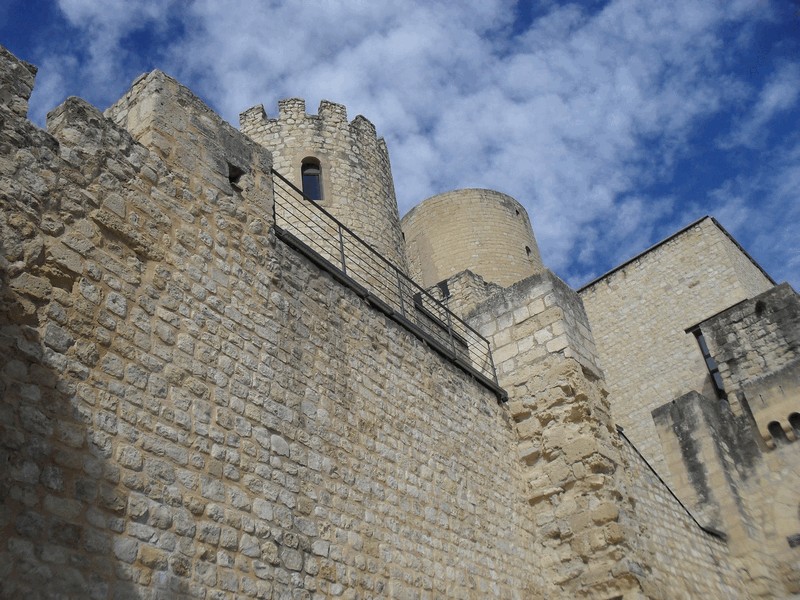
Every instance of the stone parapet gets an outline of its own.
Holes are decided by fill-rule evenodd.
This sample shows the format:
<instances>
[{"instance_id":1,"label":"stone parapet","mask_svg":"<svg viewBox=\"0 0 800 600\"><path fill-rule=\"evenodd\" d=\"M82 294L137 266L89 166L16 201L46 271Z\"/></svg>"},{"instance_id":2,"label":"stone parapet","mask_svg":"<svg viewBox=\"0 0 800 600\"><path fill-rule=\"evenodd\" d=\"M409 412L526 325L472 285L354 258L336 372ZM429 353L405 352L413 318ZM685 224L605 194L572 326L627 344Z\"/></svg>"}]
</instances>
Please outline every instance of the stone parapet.
<instances>
[{"instance_id":1,"label":"stone parapet","mask_svg":"<svg viewBox=\"0 0 800 600\"><path fill-rule=\"evenodd\" d=\"M788 284L784 283L715 315L699 324L720 373L724 387L734 408L741 413L740 404L745 401L757 424L761 437L771 445L775 443L769 429L770 423L777 423L789 440L800 439L800 399L793 393L800 388L800 297ZM790 420L790 415L796 415L795 426Z\"/></svg>"}]
</instances>

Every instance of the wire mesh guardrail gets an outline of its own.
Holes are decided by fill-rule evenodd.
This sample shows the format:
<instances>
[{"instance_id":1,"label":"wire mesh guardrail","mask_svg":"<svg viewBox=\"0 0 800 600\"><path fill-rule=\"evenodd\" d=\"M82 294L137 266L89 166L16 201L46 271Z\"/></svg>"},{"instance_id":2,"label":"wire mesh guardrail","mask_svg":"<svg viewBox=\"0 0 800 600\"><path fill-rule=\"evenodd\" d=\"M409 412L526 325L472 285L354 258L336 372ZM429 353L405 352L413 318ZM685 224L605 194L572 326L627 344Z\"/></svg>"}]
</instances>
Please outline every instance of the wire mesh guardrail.
<instances>
[{"instance_id":1,"label":"wire mesh guardrail","mask_svg":"<svg viewBox=\"0 0 800 600\"><path fill-rule=\"evenodd\" d=\"M421 335L460 366L478 377L498 391L496 374L488 341L428 292L403 273L400 269L366 243L317 203L305 197L300 190L273 169L274 213L277 234L282 239L304 251L311 250L327 269L339 276L344 276L367 296L370 301L376 302L394 318Z\"/></svg>"}]
</instances>

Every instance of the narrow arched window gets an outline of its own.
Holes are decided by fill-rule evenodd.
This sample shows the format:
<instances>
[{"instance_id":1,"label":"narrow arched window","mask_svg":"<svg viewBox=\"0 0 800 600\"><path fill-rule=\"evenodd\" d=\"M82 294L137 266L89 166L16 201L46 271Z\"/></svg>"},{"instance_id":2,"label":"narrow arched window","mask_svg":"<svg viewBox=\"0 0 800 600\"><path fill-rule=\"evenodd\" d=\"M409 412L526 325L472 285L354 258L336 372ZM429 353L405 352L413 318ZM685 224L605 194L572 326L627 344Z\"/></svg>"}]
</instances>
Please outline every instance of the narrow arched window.
<instances>
[{"instance_id":1,"label":"narrow arched window","mask_svg":"<svg viewBox=\"0 0 800 600\"><path fill-rule=\"evenodd\" d=\"M789 415L789 422L794 432L797 439L800 439L800 413L794 412Z\"/></svg>"},{"instance_id":2,"label":"narrow arched window","mask_svg":"<svg viewBox=\"0 0 800 600\"><path fill-rule=\"evenodd\" d=\"M301 167L302 183L302 189L305 196L312 200L318 201L322 199L321 164L316 158L307 158L302 161Z\"/></svg>"},{"instance_id":3,"label":"narrow arched window","mask_svg":"<svg viewBox=\"0 0 800 600\"><path fill-rule=\"evenodd\" d=\"M780 423L776 421L773 421L768 424L768 430L774 440L776 444L783 444L788 442L787 436Z\"/></svg>"}]
</instances>

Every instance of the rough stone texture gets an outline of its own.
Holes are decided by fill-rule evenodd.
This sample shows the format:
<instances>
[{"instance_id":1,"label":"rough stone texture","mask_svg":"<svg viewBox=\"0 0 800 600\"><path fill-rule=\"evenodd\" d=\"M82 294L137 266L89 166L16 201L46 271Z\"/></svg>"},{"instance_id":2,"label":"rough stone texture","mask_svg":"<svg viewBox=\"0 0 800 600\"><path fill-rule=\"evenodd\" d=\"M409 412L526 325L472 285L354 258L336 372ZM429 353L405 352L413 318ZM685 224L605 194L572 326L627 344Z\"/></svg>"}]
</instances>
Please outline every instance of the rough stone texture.
<instances>
[{"instance_id":1,"label":"rough stone texture","mask_svg":"<svg viewBox=\"0 0 800 600\"><path fill-rule=\"evenodd\" d=\"M377 137L374 125L360 114L348 124L345 106L327 101L321 101L317 115L307 115L303 99L290 99L279 102L279 118L269 120L261 104L240 114L240 130L273 153L273 167L296 186L301 187L301 162L310 156L321 162L323 198L320 204L403 271L407 272L406 259L387 147L383 139Z\"/></svg>"},{"instance_id":2,"label":"rough stone texture","mask_svg":"<svg viewBox=\"0 0 800 600\"><path fill-rule=\"evenodd\" d=\"M763 455L763 468L759 470L756 477L749 479L744 486L745 493L754 499L749 505L763 532L764 544L757 550L770 559L768 577L782 584L784 589L773 595L779 597L800 594L800 553L797 541L800 537L800 463L797 459L798 453L798 441L790 444L783 444Z\"/></svg>"},{"instance_id":3,"label":"rough stone texture","mask_svg":"<svg viewBox=\"0 0 800 600\"><path fill-rule=\"evenodd\" d=\"M579 291L588 315L612 401L612 414L616 422L624 427L627 435L663 478L669 479L651 416L652 410L694 389L713 398L708 372L694 336L687 329L742 300L756 295L772 287L772 283L712 218L705 218Z\"/></svg>"},{"instance_id":4,"label":"rough stone texture","mask_svg":"<svg viewBox=\"0 0 800 600\"><path fill-rule=\"evenodd\" d=\"M726 401L708 399L696 392L691 392L656 410L653 414L668 466L679 495L700 524L714 531L722 532L730 542L731 554L739 557L746 556L750 565L750 590L765 589L775 596L779 591L779 585L770 590L770 582L776 582L774 577L768 577L769 558L763 555L763 528L759 527L752 511L752 502L770 502L769 498L746 496L745 483L757 473L761 458L759 449L747 420L734 415Z\"/></svg>"},{"instance_id":5,"label":"rough stone texture","mask_svg":"<svg viewBox=\"0 0 800 600\"><path fill-rule=\"evenodd\" d=\"M729 545L729 554L738 564L748 592L755 597L785 597L800 591L800 578L796 575L800 559L790 539L800 529L800 469L797 465L797 445L782 444L772 451L759 442L755 423L749 413L736 415L726 401L706 398L693 391L654 412L654 418L677 494L701 524L725 535Z\"/></svg>"},{"instance_id":6,"label":"rough stone texture","mask_svg":"<svg viewBox=\"0 0 800 600\"><path fill-rule=\"evenodd\" d=\"M595 377L601 377L602 373L589 324L580 297L552 272L545 270L504 289L493 288L494 293L486 300L465 314L483 336L491 341L494 363L501 378L516 377L518 373L548 355L555 355L576 360Z\"/></svg>"},{"instance_id":7,"label":"rough stone texture","mask_svg":"<svg viewBox=\"0 0 800 600\"><path fill-rule=\"evenodd\" d=\"M508 195L486 189L463 189L440 194L425 200L406 214L402 220L411 277L428 287L468 269L492 283L507 287L544 269L528 215L524 207Z\"/></svg>"},{"instance_id":8,"label":"rough stone texture","mask_svg":"<svg viewBox=\"0 0 800 600\"><path fill-rule=\"evenodd\" d=\"M1 596L121 598L532 597L536 565L521 468L515 458L516 436L497 398L270 234L269 154L224 124L178 83L157 72L144 77L108 114L129 126L144 146L82 101L71 99L51 115L48 135L2 107L3 303L0 325L0 390ZM237 188L227 179L230 162L248 170Z\"/></svg>"},{"instance_id":9,"label":"rough stone texture","mask_svg":"<svg viewBox=\"0 0 800 600\"><path fill-rule=\"evenodd\" d=\"M630 480L628 490L635 506L638 530L630 542L640 557L641 578L647 596L666 600L700 598L749 598L748 590L741 583L741 567L731 559L729 546L722 540L704 531L674 497L631 445L627 442L622 444L621 451Z\"/></svg>"},{"instance_id":10,"label":"rough stone texture","mask_svg":"<svg viewBox=\"0 0 800 600\"><path fill-rule=\"evenodd\" d=\"M800 387L800 296L787 284L783 284L755 297L740 303L705 321L700 325L719 370L732 403L737 409L741 401L746 401L763 439L773 446L775 442L768 428L770 423L778 423L789 440L800 439L800 434L789 420L793 414L800 418L800 398L795 394Z\"/></svg>"},{"instance_id":11,"label":"rough stone texture","mask_svg":"<svg viewBox=\"0 0 800 600\"><path fill-rule=\"evenodd\" d=\"M695 401L693 441L709 434L714 444L694 453L734 481L753 527L760 528L763 548L738 549L702 532L614 428L602 371L581 298L547 270L503 289L468 271L449 277L447 302L490 339L510 402L498 405L494 394L383 312L273 234L271 154L224 122L177 82L158 71L142 77L104 116L80 99L70 99L50 114L46 133L23 119L34 70L5 52L0 57L0 123L0 546L0 597L177 598L660 598L776 596L800 592L797 443L787 443L745 461L725 419ZM281 103L285 132L315 120L330 122L333 141L341 128L365 128L359 118L348 126L342 106L323 104L318 118L307 116L300 100ZM739 427L749 416L744 409L730 427ZM732 272L749 262L735 259ZM725 486L714 482L716 498Z\"/></svg>"},{"instance_id":12,"label":"rough stone texture","mask_svg":"<svg viewBox=\"0 0 800 600\"><path fill-rule=\"evenodd\" d=\"M509 409L516 425L519 459L524 465L529 487L528 501L534 512L538 556L544 572L537 581L541 587L555 590L556 597L636 597L641 592L638 559L631 550L633 507L627 500L624 466L619 455L619 440L613 428L601 374L593 358L593 345L579 297L548 270L500 291L477 307L468 320L491 341L500 383L509 393Z\"/></svg>"},{"instance_id":13,"label":"rough stone texture","mask_svg":"<svg viewBox=\"0 0 800 600\"><path fill-rule=\"evenodd\" d=\"M797 575L800 557L792 540L800 528L800 475L797 467L800 375L798 356L800 342L800 303L796 294L786 283L751 299L741 302L700 324L700 328L720 369L728 400L712 400L693 392L659 408L653 413L668 467L679 495L702 522L724 532L730 540L731 555L741 558L750 594L779 598L800 591L800 579Z\"/></svg>"},{"instance_id":14,"label":"rough stone texture","mask_svg":"<svg viewBox=\"0 0 800 600\"><path fill-rule=\"evenodd\" d=\"M26 118L28 111L28 101L32 93L37 67L16 58L5 47L0 47L0 60L7 68L0 81L0 103L4 106L16 117Z\"/></svg>"},{"instance_id":15,"label":"rough stone texture","mask_svg":"<svg viewBox=\"0 0 800 600\"><path fill-rule=\"evenodd\" d=\"M697 509L694 514L699 517L703 525L724 532L730 537L736 537L731 529L740 525L733 520L752 520L743 504L739 488L741 482L751 476L761 460L761 451L747 417L735 415L726 401L707 398L696 392L691 392L654 411L653 416L669 463L680 457L681 466L670 464L670 472L674 474L679 488L692 490L695 496L681 494L682 498L691 500ZM745 535L753 530L748 522Z\"/></svg>"},{"instance_id":16,"label":"rough stone texture","mask_svg":"<svg viewBox=\"0 0 800 600\"><path fill-rule=\"evenodd\" d=\"M445 280L444 285L433 285L426 290L436 299L445 305L451 311L462 319L469 315L473 314L478 306L484 303L487 299L500 293L503 288L498 285L485 281L482 277L467 270L459 273Z\"/></svg>"}]
</instances>

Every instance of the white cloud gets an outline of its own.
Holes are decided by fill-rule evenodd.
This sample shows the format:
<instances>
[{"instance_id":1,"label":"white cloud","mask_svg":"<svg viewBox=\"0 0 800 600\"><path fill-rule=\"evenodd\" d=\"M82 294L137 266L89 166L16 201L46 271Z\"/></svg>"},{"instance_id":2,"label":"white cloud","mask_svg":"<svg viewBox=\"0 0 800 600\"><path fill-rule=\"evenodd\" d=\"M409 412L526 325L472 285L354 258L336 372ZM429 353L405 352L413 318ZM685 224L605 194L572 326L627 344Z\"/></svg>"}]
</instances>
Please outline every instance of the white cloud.
<instances>
[{"instance_id":1,"label":"white cloud","mask_svg":"<svg viewBox=\"0 0 800 600\"><path fill-rule=\"evenodd\" d=\"M730 67L751 38L748 32L769 14L771 4L752 0L710 1L613 0L596 6L545 4L527 30L513 34L515 3L510 0L459 3L440 1L389 3L344 0L248 2L116 0L113 6L88 0L60 0L66 16L85 34L82 69L92 73L91 84L134 77L122 67L131 59L126 41L133 31L160 31L162 67L209 100L224 117L236 124L238 112L260 102L274 115L278 98L304 96L311 112L322 97L346 104L351 118L360 113L371 119L389 142L401 213L429 195L457 187L482 186L510 193L529 208L546 263L575 285L614 265L691 219L678 209L681 200L663 195L646 198L641 189L670 177L677 160L685 156L695 127L706 118L737 106L750 106L749 115L737 121L738 132L756 131L796 102L798 63L786 63L761 91L750 88ZM167 28L180 21L181 31Z\"/></svg>"},{"instance_id":2,"label":"white cloud","mask_svg":"<svg viewBox=\"0 0 800 600\"><path fill-rule=\"evenodd\" d=\"M764 160L745 176L736 176L726 181L718 188L711 192L709 200L711 208L725 226L769 273L779 281L789 280L797 290L797 283L800 279L800 237L797 232L800 221L800 133L794 132L787 142L764 151Z\"/></svg>"},{"instance_id":3,"label":"white cloud","mask_svg":"<svg viewBox=\"0 0 800 600\"><path fill-rule=\"evenodd\" d=\"M720 141L720 146L727 148L742 146L757 148L765 144L768 132L767 125L774 119L797 105L800 95L800 63L787 63L780 66L769 78L758 94L749 111L739 119L735 128L731 133Z\"/></svg>"}]
</instances>

